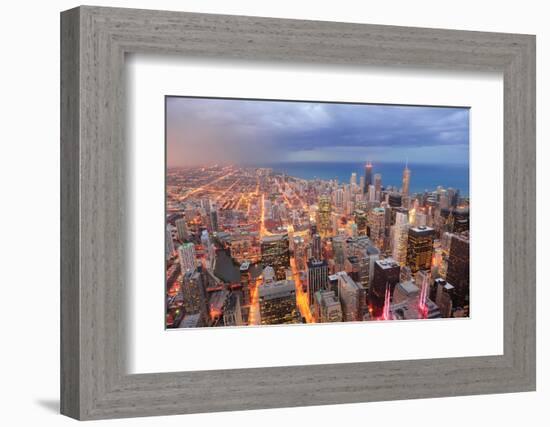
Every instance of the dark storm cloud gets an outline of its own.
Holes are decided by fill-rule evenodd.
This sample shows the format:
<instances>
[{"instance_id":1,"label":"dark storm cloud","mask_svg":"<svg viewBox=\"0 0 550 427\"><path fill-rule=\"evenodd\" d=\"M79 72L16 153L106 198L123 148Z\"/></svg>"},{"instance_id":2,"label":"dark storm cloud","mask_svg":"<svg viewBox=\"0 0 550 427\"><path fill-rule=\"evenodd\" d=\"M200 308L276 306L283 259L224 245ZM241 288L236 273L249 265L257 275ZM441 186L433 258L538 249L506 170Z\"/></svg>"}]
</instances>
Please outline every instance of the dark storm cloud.
<instances>
[{"instance_id":1,"label":"dark storm cloud","mask_svg":"<svg viewBox=\"0 0 550 427\"><path fill-rule=\"evenodd\" d=\"M387 161L398 155L397 161L402 161L405 156L424 163L444 162L466 162L468 157L469 129L469 110L462 108L451 108L288 102L178 98L169 98L167 102L167 124L168 160L170 165L202 164L223 162L238 163L248 163L284 161L357 161L359 156Z\"/></svg>"}]
</instances>

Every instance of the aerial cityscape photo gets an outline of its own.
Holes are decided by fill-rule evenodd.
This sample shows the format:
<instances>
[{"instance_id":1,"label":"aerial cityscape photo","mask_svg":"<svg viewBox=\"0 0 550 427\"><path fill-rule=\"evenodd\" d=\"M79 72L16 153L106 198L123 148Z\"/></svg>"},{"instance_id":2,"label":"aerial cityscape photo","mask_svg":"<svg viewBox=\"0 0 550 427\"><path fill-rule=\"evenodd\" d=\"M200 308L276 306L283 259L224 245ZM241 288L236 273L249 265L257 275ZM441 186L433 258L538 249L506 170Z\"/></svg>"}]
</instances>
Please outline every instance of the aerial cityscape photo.
<instances>
[{"instance_id":1,"label":"aerial cityscape photo","mask_svg":"<svg viewBox=\"0 0 550 427\"><path fill-rule=\"evenodd\" d=\"M169 96L165 98L166 130L166 201L165 244L166 278L166 328L224 327L319 323L463 318L470 316L469 251L469 108L209 98Z\"/></svg>"}]
</instances>

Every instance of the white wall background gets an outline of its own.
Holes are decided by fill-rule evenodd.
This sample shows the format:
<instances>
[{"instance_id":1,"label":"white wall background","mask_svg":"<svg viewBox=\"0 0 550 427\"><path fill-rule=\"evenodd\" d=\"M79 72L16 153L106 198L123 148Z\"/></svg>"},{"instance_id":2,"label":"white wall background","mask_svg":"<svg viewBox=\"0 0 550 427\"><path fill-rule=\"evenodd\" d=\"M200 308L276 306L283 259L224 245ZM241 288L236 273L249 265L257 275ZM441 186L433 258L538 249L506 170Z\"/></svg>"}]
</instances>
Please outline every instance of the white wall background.
<instances>
[{"instance_id":1,"label":"white wall background","mask_svg":"<svg viewBox=\"0 0 550 427\"><path fill-rule=\"evenodd\" d=\"M0 309L2 338L0 387L2 406L0 419L4 425L64 426L74 422L58 415L59 353L59 19L59 11L76 6L78 1L46 1L6 2L2 5L0 85L0 201ZM274 426L304 424L330 426L353 422L362 425L378 425L404 422L411 427L435 423L450 426L476 425L482 420L501 426L516 426L530 421L534 425L543 425L549 419L547 406L550 399L550 373L547 360L550 338L548 331L549 316L542 304L550 295L542 275L544 260L548 254L548 227L543 218L550 208L548 187L542 184L550 180L548 169L542 167L550 160L547 142L550 126L543 121L550 116L550 29L544 1L493 1L465 0L449 2L435 0L355 1L286 0L268 1L249 0L119 1L94 1L98 5L309 19L491 31L529 33L537 35L538 113L538 259L538 392L527 393L299 408L109 421L109 425L132 426L161 425L244 426L251 425Z\"/></svg>"}]
</instances>

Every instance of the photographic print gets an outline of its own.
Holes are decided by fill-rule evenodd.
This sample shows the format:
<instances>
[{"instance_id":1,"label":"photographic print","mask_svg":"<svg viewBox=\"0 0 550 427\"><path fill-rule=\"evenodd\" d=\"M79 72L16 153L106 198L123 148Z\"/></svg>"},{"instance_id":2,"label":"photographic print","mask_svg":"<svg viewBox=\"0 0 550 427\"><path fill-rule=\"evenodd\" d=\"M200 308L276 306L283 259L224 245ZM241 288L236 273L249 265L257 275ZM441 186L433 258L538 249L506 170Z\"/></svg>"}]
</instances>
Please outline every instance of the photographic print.
<instances>
[{"instance_id":1,"label":"photographic print","mask_svg":"<svg viewBox=\"0 0 550 427\"><path fill-rule=\"evenodd\" d=\"M469 108L273 100L165 96L166 153L165 243L166 277L166 328L224 327L343 322L445 319L470 317L469 248L470 235L469 152Z\"/></svg>"}]
</instances>

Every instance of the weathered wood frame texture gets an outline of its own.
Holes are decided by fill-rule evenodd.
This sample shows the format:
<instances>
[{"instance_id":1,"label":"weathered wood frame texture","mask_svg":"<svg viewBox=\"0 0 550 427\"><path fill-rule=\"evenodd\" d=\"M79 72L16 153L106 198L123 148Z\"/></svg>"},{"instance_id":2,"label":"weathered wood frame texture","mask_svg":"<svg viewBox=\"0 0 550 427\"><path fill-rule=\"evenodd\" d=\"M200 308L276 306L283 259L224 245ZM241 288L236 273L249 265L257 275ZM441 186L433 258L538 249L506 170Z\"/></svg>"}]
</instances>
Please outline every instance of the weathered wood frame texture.
<instances>
[{"instance_id":1,"label":"weathered wood frame texture","mask_svg":"<svg viewBox=\"0 0 550 427\"><path fill-rule=\"evenodd\" d=\"M78 420L207 412L525 391L535 390L535 36L524 35L263 18L84 6L61 13L61 412ZM125 197L126 182L125 101L124 62L126 53L178 54L188 57L250 59L315 64L411 66L453 70L490 70L504 73L504 206L504 231L504 354L500 356L436 359L212 371L127 375L125 369L126 332L124 323L126 274Z\"/></svg>"}]
</instances>

